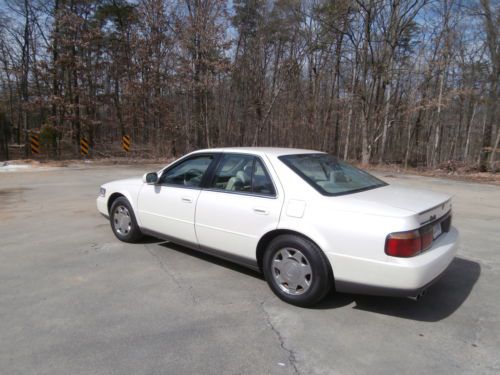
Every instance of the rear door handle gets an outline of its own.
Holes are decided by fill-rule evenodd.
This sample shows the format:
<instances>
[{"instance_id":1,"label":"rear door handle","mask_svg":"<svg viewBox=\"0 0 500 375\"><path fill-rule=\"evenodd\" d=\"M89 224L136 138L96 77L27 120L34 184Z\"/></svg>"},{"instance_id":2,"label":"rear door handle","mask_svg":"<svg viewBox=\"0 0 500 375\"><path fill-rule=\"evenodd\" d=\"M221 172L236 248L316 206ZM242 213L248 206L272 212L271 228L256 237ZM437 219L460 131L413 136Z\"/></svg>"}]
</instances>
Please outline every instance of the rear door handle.
<instances>
[{"instance_id":1,"label":"rear door handle","mask_svg":"<svg viewBox=\"0 0 500 375\"><path fill-rule=\"evenodd\" d=\"M192 199L188 197L183 197L180 199L184 202L188 203L192 203Z\"/></svg>"},{"instance_id":2,"label":"rear door handle","mask_svg":"<svg viewBox=\"0 0 500 375\"><path fill-rule=\"evenodd\" d=\"M267 215L269 212L266 210L262 208L255 207L254 209L253 207L253 211L258 214L265 215Z\"/></svg>"}]
</instances>

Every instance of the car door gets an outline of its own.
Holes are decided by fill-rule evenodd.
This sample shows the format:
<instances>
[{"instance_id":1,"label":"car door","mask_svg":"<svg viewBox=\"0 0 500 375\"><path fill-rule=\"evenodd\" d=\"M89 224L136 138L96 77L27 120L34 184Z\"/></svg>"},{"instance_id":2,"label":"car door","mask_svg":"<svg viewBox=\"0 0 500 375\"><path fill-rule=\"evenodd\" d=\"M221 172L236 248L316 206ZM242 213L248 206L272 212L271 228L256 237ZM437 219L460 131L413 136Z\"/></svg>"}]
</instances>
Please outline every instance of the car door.
<instances>
[{"instance_id":1,"label":"car door","mask_svg":"<svg viewBox=\"0 0 500 375\"><path fill-rule=\"evenodd\" d=\"M156 184L144 184L139 194L138 203L138 211L141 227L146 232L162 237L168 238L191 245L197 244L194 226L194 218L196 205L201 189L202 183L210 166L215 158L215 154L201 154L189 157L164 170Z\"/></svg>"},{"instance_id":2,"label":"car door","mask_svg":"<svg viewBox=\"0 0 500 375\"><path fill-rule=\"evenodd\" d=\"M224 252L219 254L244 263L255 263L256 248L259 240L264 234L277 227L283 202L283 195L279 193L263 160L259 157L253 155L225 153L221 158L211 180L207 182L206 188L201 192L197 203L195 225L197 237L202 250Z\"/></svg>"}]
</instances>

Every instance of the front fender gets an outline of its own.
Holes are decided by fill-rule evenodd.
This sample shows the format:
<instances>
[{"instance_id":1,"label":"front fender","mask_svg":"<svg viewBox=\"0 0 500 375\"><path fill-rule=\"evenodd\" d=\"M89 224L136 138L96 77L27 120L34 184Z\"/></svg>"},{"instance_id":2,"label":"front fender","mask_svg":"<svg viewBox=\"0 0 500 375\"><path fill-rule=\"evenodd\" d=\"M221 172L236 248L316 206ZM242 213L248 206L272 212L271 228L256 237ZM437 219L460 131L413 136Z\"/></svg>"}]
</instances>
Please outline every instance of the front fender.
<instances>
[{"instance_id":1,"label":"front fender","mask_svg":"<svg viewBox=\"0 0 500 375\"><path fill-rule=\"evenodd\" d=\"M97 201L98 208L101 213L109 215L109 209L107 208L111 206L111 200L115 200L117 196L122 196L126 198L131 206L134 213L139 226L141 226L141 222L138 213L138 197L141 189L143 185L142 180L141 183L128 184L124 185L113 183L107 184L103 186L106 188L106 193L105 197L99 197Z\"/></svg>"}]
</instances>

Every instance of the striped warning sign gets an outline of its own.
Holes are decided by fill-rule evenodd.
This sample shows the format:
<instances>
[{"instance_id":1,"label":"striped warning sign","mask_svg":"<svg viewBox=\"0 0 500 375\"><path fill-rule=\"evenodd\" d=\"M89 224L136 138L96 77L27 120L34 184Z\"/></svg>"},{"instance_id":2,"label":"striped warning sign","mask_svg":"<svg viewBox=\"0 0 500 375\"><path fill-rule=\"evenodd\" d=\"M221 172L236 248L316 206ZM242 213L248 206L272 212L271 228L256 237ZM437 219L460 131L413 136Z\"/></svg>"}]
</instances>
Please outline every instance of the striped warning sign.
<instances>
[{"instance_id":1,"label":"striped warning sign","mask_svg":"<svg viewBox=\"0 0 500 375\"><path fill-rule=\"evenodd\" d=\"M30 142L31 152L32 154L37 155L40 153L40 135L36 133L30 133L29 138Z\"/></svg>"},{"instance_id":2,"label":"striped warning sign","mask_svg":"<svg viewBox=\"0 0 500 375\"><path fill-rule=\"evenodd\" d=\"M87 138L83 137L81 138L80 139L80 152L81 156L85 156L88 155L89 151L89 142Z\"/></svg>"},{"instance_id":3,"label":"striped warning sign","mask_svg":"<svg viewBox=\"0 0 500 375\"><path fill-rule=\"evenodd\" d=\"M125 134L122 138L122 146L124 150L124 151L129 152L130 150L131 145L131 141L130 136L126 135Z\"/></svg>"}]
</instances>

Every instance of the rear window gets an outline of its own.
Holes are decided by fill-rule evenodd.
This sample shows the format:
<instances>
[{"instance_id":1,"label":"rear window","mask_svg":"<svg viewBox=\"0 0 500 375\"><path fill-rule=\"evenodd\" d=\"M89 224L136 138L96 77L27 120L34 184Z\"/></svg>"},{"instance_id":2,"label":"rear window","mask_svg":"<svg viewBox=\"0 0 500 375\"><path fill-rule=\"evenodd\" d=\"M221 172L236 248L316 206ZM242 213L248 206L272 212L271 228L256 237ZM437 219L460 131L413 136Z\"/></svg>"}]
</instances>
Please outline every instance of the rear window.
<instances>
[{"instance_id":1,"label":"rear window","mask_svg":"<svg viewBox=\"0 0 500 375\"><path fill-rule=\"evenodd\" d=\"M281 156L278 158L313 187L322 194L330 196L343 195L372 189L387 185L386 183L373 176L368 173L341 161L331 155L330 154L302 154Z\"/></svg>"}]
</instances>

